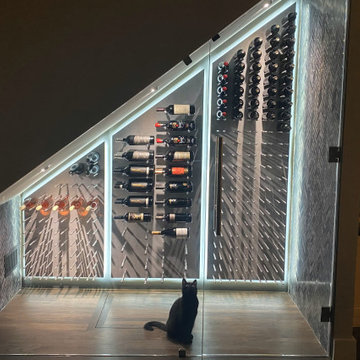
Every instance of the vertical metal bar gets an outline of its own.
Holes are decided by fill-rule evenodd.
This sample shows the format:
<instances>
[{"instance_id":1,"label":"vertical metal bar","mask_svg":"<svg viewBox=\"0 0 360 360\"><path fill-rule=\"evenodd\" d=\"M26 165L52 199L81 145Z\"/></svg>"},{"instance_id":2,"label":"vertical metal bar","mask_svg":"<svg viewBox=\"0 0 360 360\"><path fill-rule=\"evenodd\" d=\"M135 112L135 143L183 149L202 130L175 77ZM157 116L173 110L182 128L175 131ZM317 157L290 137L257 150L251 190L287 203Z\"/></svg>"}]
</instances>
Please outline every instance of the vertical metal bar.
<instances>
[{"instance_id":1,"label":"vertical metal bar","mask_svg":"<svg viewBox=\"0 0 360 360\"><path fill-rule=\"evenodd\" d=\"M221 234L221 223L222 191L222 168L223 160L222 162L223 150L223 137L219 136L218 135L216 142L217 171L216 178L216 235L220 236Z\"/></svg>"}]
</instances>

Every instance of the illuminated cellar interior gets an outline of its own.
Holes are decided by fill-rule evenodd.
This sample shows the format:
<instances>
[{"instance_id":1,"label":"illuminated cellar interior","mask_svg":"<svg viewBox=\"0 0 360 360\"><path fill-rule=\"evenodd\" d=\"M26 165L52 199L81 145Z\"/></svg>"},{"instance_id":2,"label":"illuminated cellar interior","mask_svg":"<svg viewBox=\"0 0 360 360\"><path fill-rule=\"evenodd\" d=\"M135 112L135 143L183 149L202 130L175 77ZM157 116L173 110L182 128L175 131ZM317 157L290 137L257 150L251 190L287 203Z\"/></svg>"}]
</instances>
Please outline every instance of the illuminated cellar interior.
<instances>
[{"instance_id":1,"label":"illuminated cellar interior","mask_svg":"<svg viewBox=\"0 0 360 360\"><path fill-rule=\"evenodd\" d=\"M131 100L46 163L35 181L29 181L21 196L21 276L24 288L69 287L131 290L141 292L179 289L182 279L197 279L200 305L196 332L203 333L212 300L226 303L232 296L248 293L264 304L271 304L274 296L288 296L284 302L293 301L311 327L317 348L280 350L289 354L325 356L330 352L330 323L320 321L321 308L331 305L338 166L328 159L328 147L338 144L341 127L341 92L329 95L316 92L326 81L318 71L331 72L335 67L337 84L343 82L343 57L331 58L319 31L319 26L328 24L325 15L332 11L338 26L333 32L344 32L346 2L337 9L323 3L321 8L307 0L263 2L244 15ZM187 353L196 356L207 353L203 343ZM252 353L236 347L221 350L222 354ZM316 299L309 306L305 294L316 293ZM323 112L332 101L332 116L324 116ZM340 39L336 48L345 47ZM175 350L165 348L165 355Z\"/></svg>"}]
</instances>

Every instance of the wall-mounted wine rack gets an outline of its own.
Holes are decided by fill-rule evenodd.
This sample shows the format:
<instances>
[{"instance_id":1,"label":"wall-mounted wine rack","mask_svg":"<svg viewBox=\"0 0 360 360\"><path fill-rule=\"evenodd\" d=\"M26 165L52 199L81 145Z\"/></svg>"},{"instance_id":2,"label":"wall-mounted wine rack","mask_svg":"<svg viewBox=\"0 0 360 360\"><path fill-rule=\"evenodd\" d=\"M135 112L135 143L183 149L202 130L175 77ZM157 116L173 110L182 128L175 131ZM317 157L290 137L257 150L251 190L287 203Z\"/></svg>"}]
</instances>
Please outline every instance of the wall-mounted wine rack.
<instances>
[{"instance_id":1,"label":"wall-mounted wine rack","mask_svg":"<svg viewBox=\"0 0 360 360\"><path fill-rule=\"evenodd\" d=\"M100 145L72 163L61 173L24 199L24 276L45 279L52 278L93 279L106 276L112 280L145 279L159 279L198 278L203 275L208 280L284 281L285 262L288 168L291 125L296 14L293 6L256 30L248 37L237 42L230 51L217 55L210 55L211 67L207 63L188 80L125 125L111 131L111 146ZM111 186L111 220L104 219L104 207L110 209L104 201L105 167L105 149L111 149L112 175L107 184ZM204 98L206 72L212 72L210 119L203 118L209 99ZM210 123L210 143L202 138ZM207 212L209 216L208 229L201 225ZM109 239L104 238L104 224L109 224ZM104 246L109 249L108 265L104 264L105 258ZM204 170L203 158L209 158L210 168ZM209 209L201 209L206 205L201 203L208 196ZM207 177L209 187L201 187ZM174 176L166 176L167 168ZM199 268L202 263L207 264L206 269Z\"/></svg>"}]
</instances>

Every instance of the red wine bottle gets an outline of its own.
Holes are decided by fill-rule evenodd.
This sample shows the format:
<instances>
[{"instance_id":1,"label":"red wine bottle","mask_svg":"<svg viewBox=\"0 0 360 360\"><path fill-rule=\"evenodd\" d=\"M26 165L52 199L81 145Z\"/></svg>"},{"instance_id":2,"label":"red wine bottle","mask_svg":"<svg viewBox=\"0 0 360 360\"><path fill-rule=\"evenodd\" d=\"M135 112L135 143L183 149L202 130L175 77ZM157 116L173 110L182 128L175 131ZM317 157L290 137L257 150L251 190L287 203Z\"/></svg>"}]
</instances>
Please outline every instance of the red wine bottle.
<instances>
[{"instance_id":1,"label":"red wine bottle","mask_svg":"<svg viewBox=\"0 0 360 360\"><path fill-rule=\"evenodd\" d=\"M184 105L174 104L175 105L170 105L166 107L158 107L157 106L156 111L161 112L165 112L171 115L183 115L181 114L189 115L193 115L195 112L195 106L193 105L187 105L189 104Z\"/></svg>"},{"instance_id":2,"label":"red wine bottle","mask_svg":"<svg viewBox=\"0 0 360 360\"><path fill-rule=\"evenodd\" d=\"M128 222L150 222L152 217L150 213L140 213L128 212L127 214L114 216L114 219L119 220L124 220Z\"/></svg>"},{"instance_id":3,"label":"red wine bottle","mask_svg":"<svg viewBox=\"0 0 360 360\"><path fill-rule=\"evenodd\" d=\"M150 145L154 144L154 136L142 136L134 135L130 135L125 138L121 139L122 138L116 138L115 141L123 141L130 145Z\"/></svg>"},{"instance_id":4,"label":"red wine bottle","mask_svg":"<svg viewBox=\"0 0 360 360\"><path fill-rule=\"evenodd\" d=\"M191 207L192 205L192 200L188 198L168 198L168 199L160 201L158 201L154 202L158 205L162 205L175 208L180 207Z\"/></svg>"},{"instance_id":5,"label":"red wine bottle","mask_svg":"<svg viewBox=\"0 0 360 360\"><path fill-rule=\"evenodd\" d=\"M117 168L112 171L115 173L117 173L126 174L130 176L152 176L154 173L154 167L152 166L135 166L131 165L127 167Z\"/></svg>"},{"instance_id":6,"label":"red wine bottle","mask_svg":"<svg viewBox=\"0 0 360 360\"><path fill-rule=\"evenodd\" d=\"M114 158L124 158L130 161L143 161L150 160L154 159L154 151L140 151L136 150L138 151L131 151L125 152L121 154L118 153L114 155Z\"/></svg>"},{"instance_id":7,"label":"red wine bottle","mask_svg":"<svg viewBox=\"0 0 360 360\"><path fill-rule=\"evenodd\" d=\"M192 145L196 144L196 138L192 136L186 136L180 135L178 136L173 136L169 138L165 139L163 139L157 138L156 141L158 143L164 143L167 145Z\"/></svg>"},{"instance_id":8,"label":"red wine bottle","mask_svg":"<svg viewBox=\"0 0 360 360\"><path fill-rule=\"evenodd\" d=\"M191 131L195 130L196 126L194 121L187 122L181 121L170 121L166 123L161 123L157 122L155 125L155 127L160 128L166 128L170 130L177 131Z\"/></svg>"},{"instance_id":9,"label":"red wine bottle","mask_svg":"<svg viewBox=\"0 0 360 360\"><path fill-rule=\"evenodd\" d=\"M191 192L193 188L192 183L189 181L173 181L169 182L166 182L156 183L156 189L163 189L167 192L176 193L180 193Z\"/></svg>"},{"instance_id":10,"label":"red wine bottle","mask_svg":"<svg viewBox=\"0 0 360 360\"><path fill-rule=\"evenodd\" d=\"M159 174L167 176L175 177L180 176L191 176L192 172L192 170L191 166L177 167L169 166L171 167L160 168L156 168L155 170L155 174Z\"/></svg>"},{"instance_id":11,"label":"red wine bottle","mask_svg":"<svg viewBox=\"0 0 360 360\"><path fill-rule=\"evenodd\" d=\"M144 197L140 196L130 196L126 198L118 198L115 200L115 204L122 204L126 205L130 207L152 207L153 203L153 197L151 196Z\"/></svg>"},{"instance_id":12,"label":"red wine bottle","mask_svg":"<svg viewBox=\"0 0 360 360\"><path fill-rule=\"evenodd\" d=\"M192 215L189 213L169 213L165 214L160 214L156 215L156 219L158 220L162 220L168 222L186 222L190 223L192 220Z\"/></svg>"},{"instance_id":13,"label":"red wine bottle","mask_svg":"<svg viewBox=\"0 0 360 360\"><path fill-rule=\"evenodd\" d=\"M160 231L152 231L152 234L155 235L160 235L178 238L185 238L189 237L189 228L170 228Z\"/></svg>"},{"instance_id":14,"label":"red wine bottle","mask_svg":"<svg viewBox=\"0 0 360 360\"><path fill-rule=\"evenodd\" d=\"M218 68L218 73L220 73L224 74L228 72L229 70L229 63L225 61L226 62L220 62L218 65L217 70Z\"/></svg>"},{"instance_id":15,"label":"red wine bottle","mask_svg":"<svg viewBox=\"0 0 360 360\"><path fill-rule=\"evenodd\" d=\"M131 192L149 192L153 190L153 181L150 179L141 179L137 180L130 180L127 182L118 182L115 184L114 188L125 189Z\"/></svg>"}]
</instances>

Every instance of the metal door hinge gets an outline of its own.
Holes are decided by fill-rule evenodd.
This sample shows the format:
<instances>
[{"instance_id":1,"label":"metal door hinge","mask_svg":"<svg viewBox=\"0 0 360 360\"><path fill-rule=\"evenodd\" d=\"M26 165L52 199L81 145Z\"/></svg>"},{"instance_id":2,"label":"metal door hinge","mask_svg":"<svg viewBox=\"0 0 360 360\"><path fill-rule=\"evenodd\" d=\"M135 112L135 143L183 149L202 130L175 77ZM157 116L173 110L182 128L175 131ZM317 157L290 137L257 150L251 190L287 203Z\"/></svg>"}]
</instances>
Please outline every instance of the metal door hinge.
<instances>
[{"instance_id":1,"label":"metal door hinge","mask_svg":"<svg viewBox=\"0 0 360 360\"><path fill-rule=\"evenodd\" d=\"M322 307L321 310L321 322L333 322L333 311L332 307Z\"/></svg>"},{"instance_id":2,"label":"metal door hinge","mask_svg":"<svg viewBox=\"0 0 360 360\"><path fill-rule=\"evenodd\" d=\"M342 153L342 149L339 147L329 147L329 162L340 162L341 160Z\"/></svg>"},{"instance_id":3,"label":"metal door hinge","mask_svg":"<svg viewBox=\"0 0 360 360\"><path fill-rule=\"evenodd\" d=\"M187 57L183 59L183 62L186 64L184 65L189 65L192 61L193 60L189 57L191 56L187 56Z\"/></svg>"},{"instance_id":4,"label":"metal door hinge","mask_svg":"<svg viewBox=\"0 0 360 360\"><path fill-rule=\"evenodd\" d=\"M219 34L215 34L212 38L213 43L214 42L217 41L220 37L220 35Z\"/></svg>"}]
</instances>

